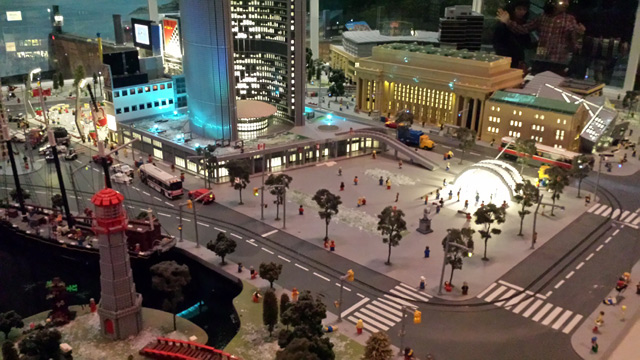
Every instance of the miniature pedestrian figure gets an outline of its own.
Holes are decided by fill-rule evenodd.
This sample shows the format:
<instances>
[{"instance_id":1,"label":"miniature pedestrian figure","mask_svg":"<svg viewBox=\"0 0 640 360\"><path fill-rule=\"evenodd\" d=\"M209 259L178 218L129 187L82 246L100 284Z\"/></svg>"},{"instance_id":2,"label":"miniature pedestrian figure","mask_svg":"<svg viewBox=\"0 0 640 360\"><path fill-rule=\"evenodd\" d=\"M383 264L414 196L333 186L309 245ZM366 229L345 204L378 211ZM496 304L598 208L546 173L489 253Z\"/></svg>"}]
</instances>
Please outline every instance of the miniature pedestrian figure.
<instances>
[{"instance_id":1,"label":"miniature pedestrian figure","mask_svg":"<svg viewBox=\"0 0 640 360\"><path fill-rule=\"evenodd\" d=\"M379 186L383 186L384 182L384 180L382 176L380 176L379 181Z\"/></svg>"},{"instance_id":2,"label":"miniature pedestrian figure","mask_svg":"<svg viewBox=\"0 0 640 360\"><path fill-rule=\"evenodd\" d=\"M450 160L453 156L452 150L451 152L450 150L447 154L447 160Z\"/></svg>"},{"instance_id":3,"label":"miniature pedestrian figure","mask_svg":"<svg viewBox=\"0 0 640 360\"><path fill-rule=\"evenodd\" d=\"M426 247L424 251L424 256L425 258L429 258L430 256L430 250L429 246L426 246ZM639 285L640 287L640 284Z\"/></svg>"},{"instance_id":4,"label":"miniature pedestrian figure","mask_svg":"<svg viewBox=\"0 0 640 360\"><path fill-rule=\"evenodd\" d=\"M450 164L448 161L445 169L447 171L451 170L450 169Z\"/></svg>"},{"instance_id":5,"label":"miniature pedestrian figure","mask_svg":"<svg viewBox=\"0 0 640 360\"><path fill-rule=\"evenodd\" d=\"M636 286L636 294L639 294L640 296L640 281Z\"/></svg>"},{"instance_id":6,"label":"miniature pedestrian figure","mask_svg":"<svg viewBox=\"0 0 640 360\"><path fill-rule=\"evenodd\" d=\"M634 150L632 152L632 157L634 157L635 159L636 155L636 150L634 147Z\"/></svg>"},{"instance_id":7,"label":"miniature pedestrian figure","mask_svg":"<svg viewBox=\"0 0 640 360\"><path fill-rule=\"evenodd\" d=\"M332 240L330 242L330 251L333 252L335 251L335 242L336 241Z\"/></svg>"},{"instance_id":8,"label":"miniature pedestrian figure","mask_svg":"<svg viewBox=\"0 0 640 360\"><path fill-rule=\"evenodd\" d=\"M171 170L173 174L175 171L175 164L172 163L171 166Z\"/></svg>"},{"instance_id":9,"label":"miniature pedestrian figure","mask_svg":"<svg viewBox=\"0 0 640 360\"><path fill-rule=\"evenodd\" d=\"M493 147L495 143L495 138L492 138L491 142L490 140L490 146Z\"/></svg>"},{"instance_id":10,"label":"miniature pedestrian figure","mask_svg":"<svg viewBox=\"0 0 640 360\"><path fill-rule=\"evenodd\" d=\"M447 281L445 281L444 286L446 292L451 292L453 287L451 283Z\"/></svg>"},{"instance_id":11,"label":"miniature pedestrian figure","mask_svg":"<svg viewBox=\"0 0 640 360\"><path fill-rule=\"evenodd\" d=\"M329 241L330 240L326 239L324 241L324 248L327 249L329 248Z\"/></svg>"},{"instance_id":12,"label":"miniature pedestrian figure","mask_svg":"<svg viewBox=\"0 0 640 360\"><path fill-rule=\"evenodd\" d=\"M362 200L362 206L365 206L366 204L366 199L363 195Z\"/></svg>"},{"instance_id":13,"label":"miniature pedestrian figure","mask_svg":"<svg viewBox=\"0 0 640 360\"><path fill-rule=\"evenodd\" d=\"M586 196L585 197L585 206L588 206L590 203L590 196L588 195Z\"/></svg>"},{"instance_id":14,"label":"miniature pedestrian figure","mask_svg":"<svg viewBox=\"0 0 640 360\"><path fill-rule=\"evenodd\" d=\"M444 198L441 198L439 201L439 205L442 207L444 207Z\"/></svg>"},{"instance_id":15,"label":"miniature pedestrian figure","mask_svg":"<svg viewBox=\"0 0 640 360\"><path fill-rule=\"evenodd\" d=\"M476 207L479 201L480 197L478 192L476 192L475 201L475 203Z\"/></svg>"},{"instance_id":16,"label":"miniature pedestrian figure","mask_svg":"<svg viewBox=\"0 0 640 360\"><path fill-rule=\"evenodd\" d=\"M252 301L255 303L259 303L262 296L259 290L256 290L252 295Z\"/></svg>"},{"instance_id":17,"label":"miniature pedestrian figure","mask_svg":"<svg viewBox=\"0 0 640 360\"><path fill-rule=\"evenodd\" d=\"M484 207L485 203L484 205L484 201L483 200L480 206L480 208Z\"/></svg>"},{"instance_id":18,"label":"miniature pedestrian figure","mask_svg":"<svg viewBox=\"0 0 640 360\"><path fill-rule=\"evenodd\" d=\"M440 196L440 192L439 189L436 189L436 200L439 200Z\"/></svg>"},{"instance_id":19,"label":"miniature pedestrian figure","mask_svg":"<svg viewBox=\"0 0 640 360\"><path fill-rule=\"evenodd\" d=\"M354 133L352 132L354 132L352 127L350 127L349 133L352 134Z\"/></svg>"},{"instance_id":20,"label":"miniature pedestrian figure","mask_svg":"<svg viewBox=\"0 0 640 360\"><path fill-rule=\"evenodd\" d=\"M427 205L428 203L428 195L427 193L424 197L424 204Z\"/></svg>"},{"instance_id":21,"label":"miniature pedestrian figure","mask_svg":"<svg viewBox=\"0 0 640 360\"><path fill-rule=\"evenodd\" d=\"M28 170L29 170L29 164L30 163L26 162L23 164L25 165L25 169Z\"/></svg>"},{"instance_id":22,"label":"miniature pedestrian figure","mask_svg":"<svg viewBox=\"0 0 640 360\"><path fill-rule=\"evenodd\" d=\"M446 178L444 179L443 180L443 187L446 187L447 186L447 182Z\"/></svg>"},{"instance_id":23,"label":"miniature pedestrian figure","mask_svg":"<svg viewBox=\"0 0 640 360\"><path fill-rule=\"evenodd\" d=\"M300 205L299 208L299 215L304 215L304 210L303 205Z\"/></svg>"},{"instance_id":24,"label":"miniature pedestrian figure","mask_svg":"<svg viewBox=\"0 0 640 360\"><path fill-rule=\"evenodd\" d=\"M457 193L457 202L461 201L460 200L460 197L461 189L459 189Z\"/></svg>"},{"instance_id":25,"label":"miniature pedestrian figure","mask_svg":"<svg viewBox=\"0 0 640 360\"><path fill-rule=\"evenodd\" d=\"M439 214L441 207L438 203L436 206L436 214Z\"/></svg>"},{"instance_id":26,"label":"miniature pedestrian figure","mask_svg":"<svg viewBox=\"0 0 640 360\"><path fill-rule=\"evenodd\" d=\"M253 267L254 266L250 266L250 276L251 280L255 280L257 276L258 273L257 273Z\"/></svg>"},{"instance_id":27,"label":"miniature pedestrian figure","mask_svg":"<svg viewBox=\"0 0 640 360\"><path fill-rule=\"evenodd\" d=\"M389 178L387 178L386 183L387 190L390 190L391 188L391 183Z\"/></svg>"},{"instance_id":28,"label":"miniature pedestrian figure","mask_svg":"<svg viewBox=\"0 0 640 360\"><path fill-rule=\"evenodd\" d=\"M362 203L362 199L360 198L358 198L357 201L357 207L360 207Z\"/></svg>"},{"instance_id":29,"label":"miniature pedestrian figure","mask_svg":"<svg viewBox=\"0 0 640 360\"><path fill-rule=\"evenodd\" d=\"M461 287L462 291L462 295L468 295L468 291L469 287L468 288L468 284L465 280L465 282L463 282L463 286Z\"/></svg>"},{"instance_id":30,"label":"miniature pedestrian figure","mask_svg":"<svg viewBox=\"0 0 640 360\"><path fill-rule=\"evenodd\" d=\"M463 210L465 210L465 212L468 208L469 203L468 198L466 201L465 199Z\"/></svg>"},{"instance_id":31,"label":"miniature pedestrian figure","mask_svg":"<svg viewBox=\"0 0 640 360\"><path fill-rule=\"evenodd\" d=\"M338 170L338 175L341 176L342 176L342 169L340 166Z\"/></svg>"},{"instance_id":32,"label":"miniature pedestrian figure","mask_svg":"<svg viewBox=\"0 0 640 360\"><path fill-rule=\"evenodd\" d=\"M181 182L184 182L185 178L185 173L183 172L181 172L180 177Z\"/></svg>"},{"instance_id":33,"label":"miniature pedestrian figure","mask_svg":"<svg viewBox=\"0 0 640 360\"><path fill-rule=\"evenodd\" d=\"M501 206L501 208L506 209L508 206L506 200L505 200Z\"/></svg>"},{"instance_id":34,"label":"miniature pedestrian figure","mask_svg":"<svg viewBox=\"0 0 640 360\"><path fill-rule=\"evenodd\" d=\"M292 302L296 302L298 300L299 292L295 286L292 290L291 294Z\"/></svg>"},{"instance_id":35,"label":"miniature pedestrian figure","mask_svg":"<svg viewBox=\"0 0 640 360\"><path fill-rule=\"evenodd\" d=\"M421 276L419 285L419 289L421 290L425 290L426 285L426 281L424 276Z\"/></svg>"},{"instance_id":36,"label":"miniature pedestrian figure","mask_svg":"<svg viewBox=\"0 0 640 360\"><path fill-rule=\"evenodd\" d=\"M541 215L545 215L545 209L546 207L543 203L542 207L542 211Z\"/></svg>"},{"instance_id":37,"label":"miniature pedestrian figure","mask_svg":"<svg viewBox=\"0 0 640 360\"><path fill-rule=\"evenodd\" d=\"M599 346L597 342L597 337L592 337L591 342L591 350L593 353L597 353L598 351Z\"/></svg>"},{"instance_id":38,"label":"miniature pedestrian figure","mask_svg":"<svg viewBox=\"0 0 640 360\"><path fill-rule=\"evenodd\" d=\"M340 187L340 191L344 191L344 186L345 188L344 182L341 182Z\"/></svg>"},{"instance_id":39,"label":"miniature pedestrian figure","mask_svg":"<svg viewBox=\"0 0 640 360\"><path fill-rule=\"evenodd\" d=\"M146 162L151 163L153 162L153 158L151 154L149 154L148 157L148 161Z\"/></svg>"},{"instance_id":40,"label":"miniature pedestrian figure","mask_svg":"<svg viewBox=\"0 0 640 360\"><path fill-rule=\"evenodd\" d=\"M399 192L397 192L396 195L395 202L398 202L399 196Z\"/></svg>"},{"instance_id":41,"label":"miniature pedestrian figure","mask_svg":"<svg viewBox=\"0 0 640 360\"><path fill-rule=\"evenodd\" d=\"M238 263L237 267L237 271L238 273L242 273L243 269L243 267L242 263Z\"/></svg>"},{"instance_id":42,"label":"miniature pedestrian figure","mask_svg":"<svg viewBox=\"0 0 640 360\"><path fill-rule=\"evenodd\" d=\"M364 325L363 324L363 320L361 319L359 319L356 324L356 330L358 335L362 334L363 329Z\"/></svg>"},{"instance_id":43,"label":"miniature pedestrian figure","mask_svg":"<svg viewBox=\"0 0 640 360\"><path fill-rule=\"evenodd\" d=\"M415 359L413 350L410 347L406 347L404 350L404 360L411 360Z\"/></svg>"},{"instance_id":44,"label":"miniature pedestrian figure","mask_svg":"<svg viewBox=\"0 0 640 360\"><path fill-rule=\"evenodd\" d=\"M375 149L372 153L372 159L376 159L376 152Z\"/></svg>"},{"instance_id":45,"label":"miniature pedestrian figure","mask_svg":"<svg viewBox=\"0 0 640 360\"><path fill-rule=\"evenodd\" d=\"M450 190L448 196L449 194L448 200L452 200L453 194L452 190Z\"/></svg>"},{"instance_id":46,"label":"miniature pedestrian figure","mask_svg":"<svg viewBox=\"0 0 640 360\"><path fill-rule=\"evenodd\" d=\"M446 161L447 159L447 153L444 153L443 156L443 160Z\"/></svg>"},{"instance_id":47,"label":"miniature pedestrian figure","mask_svg":"<svg viewBox=\"0 0 640 360\"><path fill-rule=\"evenodd\" d=\"M621 308L621 321L625 321L626 320L625 317L627 308L626 305L622 305Z\"/></svg>"},{"instance_id":48,"label":"miniature pedestrian figure","mask_svg":"<svg viewBox=\"0 0 640 360\"><path fill-rule=\"evenodd\" d=\"M327 333L331 333L338 330L338 326L334 326L328 325L323 327L323 331Z\"/></svg>"},{"instance_id":49,"label":"miniature pedestrian figure","mask_svg":"<svg viewBox=\"0 0 640 360\"><path fill-rule=\"evenodd\" d=\"M604 311L600 311L600 312L595 321L595 325L596 323L597 327L599 327L603 325L604 321L603 316L604 318Z\"/></svg>"},{"instance_id":50,"label":"miniature pedestrian figure","mask_svg":"<svg viewBox=\"0 0 640 360\"><path fill-rule=\"evenodd\" d=\"M359 181L357 176L355 176L353 182L354 180L354 185L356 186L358 185L358 181Z\"/></svg>"},{"instance_id":51,"label":"miniature pedestrian figure","mask_svg":"<svg viewBox=\"0 0 640 360\"><path fill-rule=\"evenodd\" d=\"M401 169L402 169L403 162L401 161L403 160L399 160L398 165L400 170Z\"/></svg>"},{"instance_id":52,"label":"miniature pedestrian figure","mask_svg":"<svg viewBox=\"0 0 640 360\"><path fill-rule=\"evenodd\" d=\"M97 310L97 305L94 298L91 298L89 304L90 309L91 313L95 313Z\"/></svg>"}]
</instances>

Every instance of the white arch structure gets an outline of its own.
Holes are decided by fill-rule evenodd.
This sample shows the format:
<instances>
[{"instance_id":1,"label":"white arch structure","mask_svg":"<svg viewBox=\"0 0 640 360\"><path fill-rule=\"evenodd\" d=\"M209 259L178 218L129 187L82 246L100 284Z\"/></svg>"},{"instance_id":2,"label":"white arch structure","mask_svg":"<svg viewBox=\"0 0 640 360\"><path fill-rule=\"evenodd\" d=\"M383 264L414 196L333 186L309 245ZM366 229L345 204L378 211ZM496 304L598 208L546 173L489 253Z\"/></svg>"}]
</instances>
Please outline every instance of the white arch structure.
<instances>
[{"instance_id":1,"label":"white arch structure","mask_svg":"<svg viewBox=\"0 0 640 360\"><path fill-rule=\"evenodd\" d=\"M523 178L513 166L503 161L497 160L483 160L469 167L461 172L455 179L451 189L453 192L460 191L460 201L469 200L470 203L475 203L476 194L479 194L479 202L500 204L504 201L509 202L515 193L515 188L516 184L523 182Z\"/></svg>"}]
</instances>

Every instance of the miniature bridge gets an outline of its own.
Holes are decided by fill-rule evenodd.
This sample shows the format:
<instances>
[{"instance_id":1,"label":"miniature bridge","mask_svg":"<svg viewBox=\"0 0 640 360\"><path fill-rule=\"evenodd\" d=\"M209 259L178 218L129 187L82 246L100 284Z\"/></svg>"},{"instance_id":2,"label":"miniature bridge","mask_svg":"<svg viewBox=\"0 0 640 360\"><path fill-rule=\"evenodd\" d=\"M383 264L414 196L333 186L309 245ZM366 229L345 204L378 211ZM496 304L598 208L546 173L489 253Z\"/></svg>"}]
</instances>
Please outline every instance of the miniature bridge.
<instances>
[{"instance_id":1,"label":"miniature bridge","mask_svg":"<svg viewBox=\"0 0 640 360\"><path fill-rule=\"evenodd\" d=\"M241 360L239 358L215 348L193 342L159 337L156 341L150 343L140 350L140 354L149 358L163 360Z\"/></svg>"},{"instance_id":2,"label":"miniature bridge","mask_svg":"<svg viewBox=\"0 0 640 360\"><path fill-rule=\"evenodd\" d=\"M336 133L336 137L340 139L345 138L354 138L365 137L372 138L385 143L388 146L397 152L406 156L410 159L412 163L422 166L429 170L433 170L439 166L433 161L420 154L417 148L410 147L400 141L394 136L390 135L383 130L385 129L369 128L366 129L356 129L345 132Z\"/></svg>"}]
</instances>

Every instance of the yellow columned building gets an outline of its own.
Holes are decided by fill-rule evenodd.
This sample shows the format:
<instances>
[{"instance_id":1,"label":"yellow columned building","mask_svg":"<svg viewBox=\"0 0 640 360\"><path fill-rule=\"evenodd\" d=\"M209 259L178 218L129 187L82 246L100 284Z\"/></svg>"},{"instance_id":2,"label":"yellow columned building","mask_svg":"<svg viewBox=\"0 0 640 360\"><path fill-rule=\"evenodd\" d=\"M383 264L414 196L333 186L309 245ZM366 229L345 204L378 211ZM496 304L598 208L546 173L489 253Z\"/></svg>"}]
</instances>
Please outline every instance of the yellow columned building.
<instances>
[{"instance_id":1,"label":"yellow columned building","mask_svg":"<svg viewBox=\"0 0 640 360\"><path fill-rule=\"evenodd\" d=\"M383 115L393 115L400 110L410 110L418 121L433 124L448 124L466 127L476 130L481 129L485 102L495 91L511 87L519 86L522 82L522 70L510 69L510 59L482 52L473 52L422 45L393 43L374 47L371 58L360 58L355 68L355 76L357 80L357 106L360 111Z\"/></svg>"}]
</instances>

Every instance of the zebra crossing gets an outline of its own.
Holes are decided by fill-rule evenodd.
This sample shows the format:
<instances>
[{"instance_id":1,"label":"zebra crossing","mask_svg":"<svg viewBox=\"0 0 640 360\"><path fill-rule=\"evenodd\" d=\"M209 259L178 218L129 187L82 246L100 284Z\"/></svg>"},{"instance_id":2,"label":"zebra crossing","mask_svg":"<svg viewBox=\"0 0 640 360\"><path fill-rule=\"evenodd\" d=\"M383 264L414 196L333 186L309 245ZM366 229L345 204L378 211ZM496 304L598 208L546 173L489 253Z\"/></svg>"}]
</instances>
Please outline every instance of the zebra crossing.
<instances>
[{"instance_id":1,"label":"zebra crossing","mask_svg":"<svg viewBox=\"0 0 640 360\"><path fill-rule=\"evenodd\" d=\"M432 296L423 292L419 292L416 288L400 283L388 292L393 295L386 294L371 301L369 298L364 298L359 302L350 308L342 312L342 317L347 319L351 323L356 324L359 319L363 320L365 330L372 333L379 331L387 331L392 327L402 321L403 311L403 307L407 307L413 310L418 307L405 299L411 299L417 301L426 302L430 300Z\"/></svg>"},{"instance_id":2,"label":"zebra crossing","mask_svg":"<svg viewBox=\"0 0 640 360\"><path fill-rule=\"evenodd\" d=\"M612 219L622 222L637 228L640 224L640 208L634 212L627 210L615 209L608 205L596 203L587 210L587 212L599 216L608 217L610 214ZM617 219L619 215L621 218Z\"/></svg>"},{"instance_id":3,"label":"zebra crossing","mask_svg":"<svg viewBox=\"0 0 640 360\"><path fill-rule=\"evenodd\" d=\"M500 280L493 283L476 297L488 302L497 301L493 304L507 310L541 324L541 325L550 327L555 330L559 330L568 335L583 318L583 315L575 313L546 301L547 296L527 291L522 288L504 281ZM519 292L523 293L509 300L505 300Z\"/></svg>"}]
</instances>

